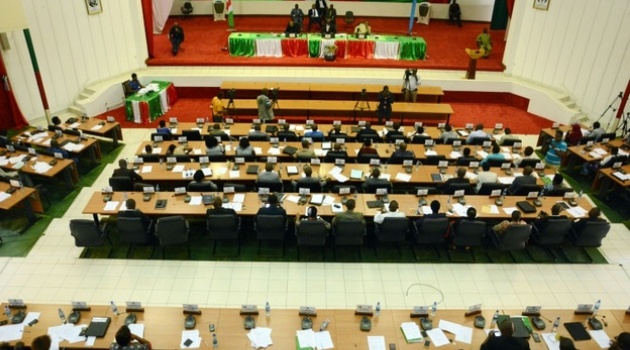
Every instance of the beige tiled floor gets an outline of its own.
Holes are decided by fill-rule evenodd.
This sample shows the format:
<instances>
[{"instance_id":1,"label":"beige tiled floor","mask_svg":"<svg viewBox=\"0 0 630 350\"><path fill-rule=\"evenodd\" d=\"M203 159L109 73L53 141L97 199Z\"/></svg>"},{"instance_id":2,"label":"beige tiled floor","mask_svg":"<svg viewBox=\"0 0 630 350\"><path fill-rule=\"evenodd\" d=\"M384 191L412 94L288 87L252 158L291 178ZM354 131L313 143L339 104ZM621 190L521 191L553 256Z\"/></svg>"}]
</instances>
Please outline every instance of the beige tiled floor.
<instances>
[{"instance_id":1,"label":"beige tiled floor","mask_svg":"<svg viewBox=\"0 0 630 350\"><path fill-rule=\"evenodd\" d=\"M288 263L108 260L78 260L81 249L75 247L67 226L71 218L90 218L80 212L93 190L104 187L115 165L109 165L92 188L83 189L63 219L55 219L26 258L0 258L0 299L21 298L33 303L68 303L72 300L83 300L93 304L105 304L112 300L120 303L130 300L140 301L147 305L165 305L178 306L184 303L195 303L205 307L236 307L244 303L263 304L266 300L275 308L295 308L306 304L324 308L352 308L358 303L373 304L380 300L384 308L410 308L415 305L426 305L438 300L442 308L462 308L479 302L489 308L519 308L536 303L548 308L572 308L579 303L591 303L600 298L606 308L627 308L630 303L630 279L624 266L630 262L630 235L624 225L614 224L601 249L611 263L606 265L558 265L536 264L527 265L437 264ZM149 139L149 130L133 129L124 131L126 146L121 156L131 158L141 140ZM521 135L526 144L535 144L535 137Z\"/></svg>"}]
</instances>

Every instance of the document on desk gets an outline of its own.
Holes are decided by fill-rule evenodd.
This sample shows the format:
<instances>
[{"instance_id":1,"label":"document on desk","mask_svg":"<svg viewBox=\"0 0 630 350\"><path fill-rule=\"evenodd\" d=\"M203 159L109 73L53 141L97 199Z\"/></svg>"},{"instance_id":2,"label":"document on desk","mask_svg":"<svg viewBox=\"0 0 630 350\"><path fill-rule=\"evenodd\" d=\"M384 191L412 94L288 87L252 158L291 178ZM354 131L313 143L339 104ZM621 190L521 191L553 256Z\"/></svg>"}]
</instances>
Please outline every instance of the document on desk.
<instances>
[{"instance_id":1,"label":"document on desk","mask_svg":"<svg viewBox=\"0 0 630 350\"><path fill-rule=\"evenodd\" d=\"M262 148L260 147L254 147L254 151L256 155L261 155L262 153Z\"/></svg>"},{"instance_id":2,"label":"document on desk","mask_svg":"<svg viewBox=\"0 0 630 350\"><path fill-rule=\"evenodd\" d=\"M391 174L381 174L379 177L379 179L383 179L389 181L390 181L391 177Z\"/></svg>"},{"instance_id":3,"label":"document on desk","mask_svg":"<svg viewBox=\"0 0 630 350\"><path fill-rule=\"evenodd\" d=\"M243 208L243 203L240 203L231 202L227 203L224 203L222 206L223 208L232 209L236 212L241 212Z\"/></svg>"},{"instance_id":4,"label":"document on desk","mask_svg":"<svg viewBox=\"0 0 630 350\"><path fill-rule=\"evenodd\" d=\"M566 210L569 214L571 214L574 218L578 218L586 216L587 212L586 210L579 206L575 207L572 207Z\"/></svg>"},{"instance_id":5,"label":"document on desk","mask_svg":"<svg viewBox=\"0 0 630 350\"><path fill-rule=\"evenodd\" d=\"M400 327L407 342L408 343L416 343L421 342L423 338L420 331L418 324L414 322L403 322Z\"/></svg>"},{"instance_id":6,"label":"document on desk","mask_svg":"<svg viewBox=\"0 0 630 350\"><path fill-rule=\"evenodd\" d=\"M438 328L451 333L455 335L455 340L461 342L468 343L466 344L471 344L472 340L472 336L473 330L471 327L467 327L456 323L445 320L439 320Z\"/></svg>"},{"instance_id":7,"label":"document on desk","mask_svg":"<svg viewBox=\"0 0 630 350\"><path fill-rule=\"evenodd\" d=\"M157 154L157 155L161 154L162 150L162 148L160 147L156 147L152 149L152 154Z\"/></svg>"},{"instance_id":8,"label":"document on desk","mask_svg":"<svg viewBox=\"0 0 630 350\"><path fill-rule=\"evenodd\" d=\"M133 323L135 324L132 324L128 325L129 330L130 328L131 333L139 337L143 338L144 336L145 325L143 324Z\"/></svg>"},{"instance_id":9,"label":"document on desk","mask_svg":"<svg viewBox=\"0 0 630 350\"><path fill-rule=\"evenodd\" d=\"M412 176L413 175L402 173L401 174L400 172L396 174L395 180L397 181L404 182L408 182L411 180Z\"/></svg>"},{"instance_id":10,"label":"document on desk","mask_svg":"<svg viewBox=\"0 0 630 350\"><path fill-rule=\"evenodd\" d=\"M58 341L65 340L71 343L85 341L85 336L80 335L82 328L87 327L87 325L75 325L69 323L48 328L48 333L51 337L55 336Z\"/></svg>"},{"instance_id":11,"label":"document on desk","mask_svg":"<svg viewBox=\"0 0 630 350\"><path fill-rule=\"evenodd\" d=\"M590 330L589 332L591 336L597 343L602 349L608 348L610 345L610 339L604 330Z\"/></svg>"},{"instance_id":12,"label":"document on desk","mask_svg":"<svg viewBox=\"0 0 630 350\"><path fill-rule=\"evenodd\" d=\"M500 213L497 206L495 205L483 205L481 211L485 214L498 214Z\"/></svg>"},{"instance_id":13,"label":"document on desk","mask_svg":"<svg viewBox=\"0 0 630 350\"><path fill-rule=\"evenodd\" d=\"M192 152L195 155L201 155L202 153L201 149L197 148L194 148Z\"/></svg>"},{"instance_id":14,"label":"document on desk","mask_svg":"<svg viewBox=\"0 0 630 350\"><path fill-rule=\"evenodd\" d=\"M505 159L508 160L512 160L512 154L509 152L503 152L505 153L501 153L503 154Z\"/></svg>"},{"instance_id":15,"label":"document on desk","mask_svg":"<svg viewBox=\"0 0 630 350\"><path fill-rule=\"evenodd\" d=\"M202 169L201 169L204 175L208 177L213 175L212 169L210 168L204 168Z\"/></svg>"},{"instance_id":16,"label":"document on desk","mask_svg":"<svg viewBox=\"0 0 630 350\"><path fill-rule=\"evenodd\" d=\"M230 170L229 173L229 178L239 178L240 176L240 171L238 170Z\"/></svg>"},{"instance_id":17,"label":"document on desk","mask_svg":"<svg viewBox=\"0 0 630 350\"><path fill-rule=\"evenodd\" d=\"M517 208L515 207L504 207L503 209L506 214L511 215L513 211L517 210Z\"/></svg>"},{"instance_id":18,"label":"document on desk","mask_svg":"<svg viewBox=\"0 0 630 350\"><path fill-rule=\"evenodd\" d=\"M219 176L224 175L227 171L227 167L219 167L216 171L217 175Z\"/></svg>"},{"instance_id":19,"label":"document on desk","mask_svg":"<svg viewBox=\"0 0 630 350\"><path fill-rule=\"evenodd\" d=\"M251 346L256 349L261 348L266 348L273 344L271 336L272 329L267 327L258 327L251 329L247 336L251 342Z\"/></svg>"},{"instance_id":20,"label":"document on desk","mask_svg":"<svg viewBox=\"0 0 630 350\"><path fill-rule=\"evenodd\" d=\"M315 334L312 329L309 329L305 330L300 330L296 332L296 335L298 344L298 348L302 349L305 348L312 348L312 349L316 348L316 345Z\"/></svg>"},{"instance_id":21,"label":"document on desk","mask_svg":"<svg viewBox=\"0 0 630 350\"><path fill-rule=\"evenodd\" d=\"M505 176L501 176L503 177L498 177L499 184L500 183L506 185L510 185L514 181L515 177Z\"/></svg>"},{"instance_id":22,"label":"document on desk","mask_svg":"<svg viewBox=\"0 0 630 350\"><path fill-rule=\"evenodd\" d=\"M277 148L271 147L267 152L268 155L272 155L277 156L281 154L281 152L279 148Z\"/></svg>"},{"instance_id":23,"label":"document on desk","mask_svg":"<svg viewBox=\"0 0 630 350\"><path fill-rule=\"evenodd\" d=\"M488 155L488 153L482 150L480 150L476 152L478 156L479 155L482 159L485 159Z\"/></svg>"},{"instance_id":24,"label":"document on desk","mask_svg":"<svg viewBox=\"0 0 630 350\"><path fill-rule=\"evenodd\" d=\"M189 205L194 206L203 204L202 203L202 196L191 196L191 201L190 199Z\"/></svg>"},{"instance_id":25,"label":"document on desk","mask_svg":"<svg viewBox=\"0 0 630 350\"><path fill-rule=\"evenodd\" d=\"M1 202L11 197L11 194L9 194L5 192L0 192L0 202Z\"/></svg>"},{"instance_id":26,"label":"document on desk","mask_svg":"<svg viewBox=\"0 0 630 350\"><path fill-rule=\"evenodd\" d=\"M467 210L472 206L465 206L458 203L454 203L456 204L453 204L453 212L459 216L461 217L465 217Z\"/></svg>"},{"instance_id":27,"label":"document on desk","mask_svg":"<svg viewBox=\"0 0 630 350\"><path fill-rule=\"evenodd\" d=\"M425 156L436 156L438 155L437 151L433 150L426 150L425 152Z\"/></svg>"},{"instance_id":28,"label":"document on desk","mask_svg":"<svg viewBox=\"0 0 630 350\"><path fill-rule=\"evenodd\" d=\"M183 172L185 168L185 165L181 164L180 165L176 165L172 170L172 172Z\"/></svg>"},{"instance_id":29,"label":"document on desk","mask_svg":"<svg viewBox=\"0 0 630 350\"><path fill-rule=\"evenodd\" d=\"M245 194L243 193L235 193L233 197L232 202L237 203L243 203L245 199Z\"/></svg>"},{"instance_id":30,"label":"document on desk","mask_svg":"<svg viewBox=\"0 0 630 350\"><path fill-rule=\"evenodd\" d=\"M286 197L286 200L297 204L300 198L299 196L295 195L290 195Z\"/></svg>"},{"instance_id":31,"label":"document on desk","mask_svg":"<svg viewBox=\"0 0 630 350\"><path fill-rule=\"evenodd\" d=\"M340 173L334 173L330 172L331 176L337 180L338 182L343 183L344 183L350 179L344 175Z\"/></svg>"},{"instance_id":32,"label":"document on desk","mask_svg":"<svg viewBox=\"0 0 630 350\"><path fill-rule=\"evenodd\" d=\"M141 173L151 173L152 171L152 166L150 165L146 166L142 166Z\"/></svg>"},{"instance_id":33,"label":"document on desk","mask_svg":"<svg viewBox=\"0 0 630 350\"><path fill-rule=\"evenodd\" d=\"M368 349L371 350L386 350L385 337L383 336L368 336Z\"/></svg>"},{"instance_id":34,"label":"document on desk","mask_svg":"<svg viewBox=\"0 0 630 350\"><path fill-rule=\"evenodd\" d=\"M120 203L119 201L109 201L105 203L104 211L115 211Z\"/></svg>"},{"instance_id":35,"label":"document on desk","mask_svg":"<svg viewBox=\"0 0 630 350\"><path fill-rule=\"evenodd\" d=\"M96 131L101 129L103 126L99 124L96 125L91 128L92 131Z\"/></svg>"},{"instance_id":36,"label":"document on desk","mask_svg":"<svg viewBox=\"0 0 630 350\"><path fill-rule=\"evenodd\" d=\"M21 339L23 334L24 324L10 324L12 325L7 325L0 327L0 341L4 341L9 342L19 340Z\"/></svg>"},{"instance_id":37,"label":"document on desk","mask_svg":"<svg viewBox=\"0 0 630 350\"><path fill-rule=\"evenodd\" d=\"M614 172L613 175L622 181L626 181L626 180L630 179L630 174L624 174L618 171L616 172Z\"/></svg>"},{"instance_id":38,"label":"document on desk","mask_svg":"<svg viewBox=\"0 0 630 350\"><path fill-rule=\"evenodd\" d=\"M315 340L317 347L317 349L330 349L334 348L333 342L331 337L329 331L324 331L320 332L315 332Z\"/></svg>"},{"instance_id":39,"label":"document on desk","mask_svg":"<svg viewBox=\"0 0 630 350\"><path fill-rule=\"evenodd\" d=\"M335 198L331 196L324 196L322 203L322 205L326 206L328 205L332 205L334 202Z\"/></svg>"},{"instance_id":40,"label":"document on desk","mask_svg":"<svg viewBox=\"0 0 630 350\"><path fill-rule=\"evenodd\" d=\"M539 336L541 336L547 346L548 350L559 350L559 340L556 339L556 334L554 333L543 333Z\"/></svg>"},{"instance_id":41,"label":"document on desk","mask_svg":"<svg viewBox=\"0 0 630 350\"><path fill-rule=\"evenodd\" d=\"M433 329L426 331L428 335L432 341L435 347L446 345L450 343L448 339L441 328L433 328Z\"/></svg>"},{"instance_id":42,"label":"document on desk","mask_svg":"<svg viewBox=\"0 0 630 350\"><path fill-rule=\"evenodd\" d=\"M199 330L186 330L182 331L182 336L180 346L181 349L199 348L201 343L201 338L199 334ZM184 344L189 340L193 343L191 343L187 346Z\"/></svg>"},{"instance_id":43,"label":"document on desk","mask_svg":"<svg viewBox=\"0 0 630 350\"><path fill-rule=\"evenodd\" d=\"M459 152L455 151L451 151L449 155L449 158L452 159L456 159L461 157L463 155Z\"/></svg>"}]
</instances>

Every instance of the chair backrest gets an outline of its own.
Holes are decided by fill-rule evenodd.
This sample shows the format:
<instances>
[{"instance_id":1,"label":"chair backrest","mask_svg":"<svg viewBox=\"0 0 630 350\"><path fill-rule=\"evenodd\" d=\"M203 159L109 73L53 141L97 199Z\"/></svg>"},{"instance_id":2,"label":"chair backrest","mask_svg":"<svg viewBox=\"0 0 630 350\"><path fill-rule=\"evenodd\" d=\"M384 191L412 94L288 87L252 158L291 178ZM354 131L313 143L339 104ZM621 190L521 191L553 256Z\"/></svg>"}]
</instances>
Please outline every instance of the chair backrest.
<instances>
[{"instance_id":1,"label":"chair backrest","mask_svg":"<svg viewBox=\"0 0 630 350\"><path fill-rule=\"evenodd\" d=\"M405 160L408 160L415 161L415 157L413 156L404 156L396 157L392 156L389 161L389 164L403 164Z\"/></svg>"},{"instance_id":2,"label":"chair backrest","mask_svg":"<svg viewBox=\"0 0 630 350\"><path fill-rule=\"evenodd\" d=\"M233 187L235 192L241 193L246 192L248 192L248 190L247 186L243 184L229 183L224 183L223 186L224 190L227 187Z\"/></svg>"},{"instance_id":3,"label":"chair backrest","mask_svg":"<svg viewBox=\"0 0 630 350\"><path fill-rule=\"evenodd\" d=\"M179 215L180 216L171 216L159 218L156 224L155 235L157 236L160 246L174 245L181 244L188 242L189 227L183 216Z\"/></svg>"},{"instance_id":4,"label":"chair backrest","mask_svg":"<svg viewBox=\"0 0 630 350\"><path fill-rule=\"evenodd\" d=\"M332 142L336 142L337 139L344 139L344 141L347 141L348 137L348 135L346 134L330 134L327 136L327 140Z\"/></svg>"},{"instance_id":5,"label":"chair backrest","mask_svg":"<svg viewBox=\"0 0 630 350\"><path fill-rule=\"evenodd\" d=\"M391 195L393 186L391 182L383 182L381 183L371 184L367 184L365 188L365 193L376 193L378 189L387 189L389 195L390 193Z\"/></svg>"},{"instance_id":6,"label":"chair backrest","mask_svg":"<svg viewBox=\"0 0 630 350\"><path fill-rule=\"evenodd\" d=\"M147 244L151 242L151 236L146 232L146 228L143 223L142 218L132 217L117 217L117 229L119 234L119 238L121 243L132 244Z\"/></svg>"},{"instance_id":7,"label":"chair backrest","mask_svg":"<svg viewBox=\"0 0 630 350\"><path fill-rule=\"evenodd\" d=\"M442 155L429 155L425 161L424 162L425 165L438 165L440 161L442 161L446 160L446 156Z\"/></svg>"},{"instance_id":8,"label":"chair backrest","mask_svg":"<svg viewBox=\"0 0 630 350\"><path fill-rule=\"evenodd\" d=\"M192 182L187 185L187 191L190 192L211 192L213 191L212 184L208 182L209 183L202 183Z\"/></svg>"},{"instance_id":9,"label":"chair backrest","mask_svg":"<svg viewBox=\"0 0 630 350\"><path fill-rule=\"evenodd\" d=\"M612 167L615 163L619 162L623 164L622 165L626 163L627 159L627 156L623 155L619 155L613 157L606 163L600 166L602 167L599 168L608 168Z\"/></svg>"},{"instance_id":10,"label":"chair backrest","mask_svg":"<svg viewBox=\"0 0 630 350\"><path fill-rule=\"evenodd\" d=\"M486 141L490 141L491 140L487 137L474 137L470 140L472 141L467 144L472 145L484 145L482 144Z\"/></svg>"},{"instance_id":11,"label":"chair backrest","mask_svg":"<svg viewBox=\"0 0 630 350\"><path fill-rule=\"evenodd\" d=\"M558 189L554 189L546 193L545 196L556 197L563 197L566 193L573 192L573 189L571 188L556 188Z\"/></svg>"},{"instance_id":12,"label":"chair backrest","mask_svg":"<svg viewBox=\"0 0 630 350\"><path fill-rule=\"evenodd\" d=\"M209 233L211 239L218 240L223 240L238 239L238 235L240 230L240 218L232 214L211 214L207 216L207 226Z\"/></svg>"},{"instance_id":13,"label":"chair backrest","mask_svg":"<svg viewBox=\"0 0 630 350\"><path fill-rule=\"evenodd\" d=\"M375 231L375 236L378 242L395 243L401 243L405 241L407 233L409 232L409 219L405 217L387 217L380 226L377 224Z\"/></svg>"},{"instance_id":14,"label":"chair backrest","mask_svg":"<svg viewBox=\"0 0 630 350\"><path fill-rule=\"evenodd\" d=\"M507 139L503 142L502 146L512 146L516 143L518 142L522 143L523 142L519 139Z\"/></svg>"},{"instance_id":15,"label":"chair backrest","mask_svg":"<svg viewBox=\"0 0 630 350\"><path fill-rule=\"evenodd\" d=\"M141 157L145 163L159 163L160 161L160 156L156 154L143 154Z\"/></svg>"},{"instance_id":16,"label":"chair backrest","mask_svg":"<svg viewBox=\"0 0 630 350\"><path fill-rule=\"evenodd\" d=\"M477 193L479 195L489 195L491 194L493 190L497 190L498 189L503 190L506 186L500 183L482 183L481 187Z\"/></svg>"},{"instance_id":17,"label":"chair backrest","mask_svg":"<svg viewBox=\"0 0 630 350\"><path fill-rule=\"evenodd\" d=\"M284 141L291 142L299 141L299 137L294 133L286 133L281 131L281 132L278 133L278 137L280 141Z\"/></svg>"},{"instance_id":18,"label":"chair backrest","mask_svg":"<svg viewBox=\"0 0 630 350\"><path fill-rule=\"evenodd\" d=\"M474 194L474 189L472 185L468 183L452 183L454 184L449 184L444 191L444 194L448 194L452 195L456 191L460 190L464 190L465 191L465 195L470 195Z\"/></svg>"},{"instance_id":19,"label":"chair backrest","mask_svg":"<svg viewBox=\"0 0 630 350\"><path fill-rule=\"evenodd\" d=\"M413 194L417 194L418 190L425 190L429 191L426 193L429 195L437 195L441 194L441 192L438 188L434 187L419 186L415 186L413 190Z\"/></svg>"},{"instance_id":20,"label":"chair backrest","mask_svg":"<svg viewBox=\"0 0 630 350\"><path fill-rule=\"evenodd\" d=\"M64 134L76 136L80 136L81 133L77 130L71 129L65 129L61 132Z\"/></svg>"},{"instance_id":21,"label":"chair backrest","mask_svg":"<svg viewBox=\"0 0 630 350\"><path fill-rule=\"evenodd\" d=\"M335 245L363 245L363 238L366 233L366 228L365 224L361 221L357 220L339 220L333 230L333 235L335 238Z\"/></svg>"},{"instance_id":22,"label":"chair backrest","mask_svg":"<svg viewBox=\"0 0 630 350\"><path fill-rule=\"evenodd\" d=\"M201 141L202 139L201 135L199 130L183 130L182 132L182 136L186 137L188 141Z\"/></svg>"},{"instance_id":23,"label":"chair backrest","mask_svg":"<svg viewBox=\"0 0 630 350\"><path fill-rule=\"evenodd\" d=\"M75 240L75 246L80 247L93 247L102 246L106 237L106 233L96 224L94 220L86 219L72 219L69 225L71 234Z\"/></svg>"},{"instance_id":24,"label":"chair backrest","mask_svg":"<svg viewBox=\"0 0 630 350\"><path fill-rule=\"evenodd\" d=\"M491 167L501 167L503 163L510 163L512 162L508 160L494 159L488 159L487 161Z\"/></svg>"},{"instance_id":25,"label":"chair backrest","mask_svg":"<svg viewBox=\"0 0 630 350\"><path fill-rule=\"evenodd\" d=\"M429 139L431 139L431 137L427 135L414 135L412 139L411 138L410 143L415 144L425 144L425 141Z\"/></svg>"},{"instance_id":26,"label":"chair backrest","mask_svg":"<svg viewBox=\"0 0 630 350\"><path fill-rule=\"evenodd\" d=\"M457 159L455 163L459 166L469 166L471 162L478 162L479 160L474 157L461 157Z\"/></svg>"},{"instance_id":27,"label":"chair backrest","mask_svg":"<svg viewBox=\"0 0 630 350\"><path fill-rule=\"evenodd\" d=\"M512 195L517 196L526 196L528 193L533 192L538 192L543 188L541 187L543 186L527 184L529 185L523 185L514 193L512 193Z\"/></svg>"},{"instance_id":28,"label":"chair backrest","mask_svg":"<svg viewBox=\"0 0 630 350\"><path fill-rule=\"evenodd\" d=\"M191 2L185 2L184 4L184 8L189 9L193 9Z\"/></svg>"},{"instance_id":29,"label":"chair backrest","mask_svg":"<svg viewBox=\"0 0 630 350\"><path fill-rule=\"evenodd\" d=\"M379 143L381 140L379 135L377 134L365 134L358 137L356 137L356 142L360 142L363 143L366 139L370 139L374 145L374 143Z\"/></svg>"},{"instance_id":30,"label":"chair backrest","mask_svg":"<svg viewBox=\"0 0 630 350\"><path fill-rule=\"evenodd\" d=\"M400 140L405 141L406 139L407 138L403 135L388 135L390 136L386 136L387 142L388 143L390 143L395 144L397 140Z\"/></svg>"},{"instance_id":31,"label":"chair backrest","mask_svg":"<svg viewBox=\"0 0 630 350\"><path fill-rule=\"evenodd\" d=\"M589 247L597 247L601 246L601 242L606 235L609 231L611 227L609 222L603 221L588 221L580 231L574 233L574 244L578 246Z\"/></svg>"},{"instance_id":32,"label":"chair backrest","mask_svg":"<svg viewBox=\"0 0 630 350\"><path fill-rule=\"evenodd\" d=\"M227 157L224 155L211 155L213 156L208 156L209 163L210 162L225 162L227 161Z\"/></svg>"},{"instance_id":33,"label":"chair backrest","mask_svg":"<svg viewBox=\"0 0 630 350\"><path fill-rule=\"evenodd\" d=\"M177 162L180 163L190 163L191 159L189 156L185 155L176 155L175 157Z\"/></svg>"},{"instance_id":34,"label":"chair backrest","mask_svg":"<svg viewBox=\"0 0 630 350\"><path fill-rule=\"evenodd\" d=\"M113 191L133 191L134 185L133 181L129 177L123 176L117 176L109 178L109 185L112 187Z\"/></svg>"},{"instance_id":35,"label":"chair backrest","mask_svg":"<svg viewBox=\"0 0 630 350\"><path fill-rule=\"evenodd\" d=\"M285 239L286 227L285 217L281 215L256 215L256 229L257 239L262 240L274 240L281 241Z\"/></svg>"},{"instance_id":36,"label":"chair backrest","mask_svg":"<svg viewBox=\"0 0 630 350\"><path fill-rule=\"evenodd\" d=\"M455 142L454 141L460 140L460 138L447 138L443 143L446 144L451 145Z\"/></svg>"},{"instance_id":37,"label":"chair backrest","mask_svg":"<svg viewBox=\"0 0 630 350\"><path fill-rule=\"evenodd\" d=\"M165 141L171 141L173 138L172 134L162 133L152 133L151 136L151 140L154 141L156 136L162 137L162 140Z\"/></svg>"},{"instance_id":38,"label":"chair backrest","mask_svg":"<svg viewBox=\"0 0 630 350\"><path fill-rule=\"evenodd\" d=\"M458 247L479 247L483 245L481 240L485 237L487 230L487 225L485 221L476 220L474 221L466 221L465 224L458 224L453 234L454 237L453 244Z\"/></svg>"},{"instance_id":39,"label":"chair backrest","mask_svg":"<svg viewBox=\"0 0 630 350\"><path fill-rule=\"evenodd\" d=\"M268 188L272 192L282 192L283 190L283 183L281 182L275 182L261 181L257 181L256 183L256 187L259 188Z\"/></svg>"},{"instance_id":40,"label":"chair backrest","mask_svg":"<svg viewBox=\"0 0 630 350\"><path fill-rule=\"evenodd\" d=\"M520 250L524 249L529 238L531 231L531 225L521 225L511 224L506 231L503 232L500 236L498 248L501 251L507 251Z\"/></svg>"},{"instance_id":41,"label":"chair backrest","mask_svg":"<svg viewBox=\"0 0 630 350\"><path fill-rule=\"evenodd\" d=\"M525 166L530 166L533 168L535 168L536 164L541 162L541 160L539 159L531 159L527 158L529 159L524 159L520 162L519 167L522 168L527 167Z\"/></svg>"},{"instance_id":42,"label":"chair backrest","mask_svg":"<svg viewBox=\"0 0 630 350\"><path fill-rule=\"evenodd\" d=\"M357 158L357 162L361 164L369 164L372 158L373 159L379 159L379 155L377 154L368 153L366 154L362 154Z\"/></svg>"},{"instance_id":43,"label":"chair backrest","mask_svg":"<svg viewBox=\"0 0 630 350\"><path fill-rule=\"evenodd\" d=\"M595 137L589 136L585 137L582 137L579 141L579 145L584 145L588 143L589 141L593 141L594 142L598 140L595 140Z\"/></svg>"},{"instance_id":44,"label":"chair backrest","mask_svg":"<svg viewBox=\"0 0 630 350\"><path fill-rule=\"evenodd\" d=\"M327 152L323 160L323 162L328 163L336 163L334 162L338 159L342 159L347 160L347 155L342 154L338 154L329 152Z\"/></svg>"},{"instance_id":45,"label":"chair backrest","mask_svg":"<svg viewBox=\"0 0 630 350\"><path fill-rule=\"evenodd\" d=\"M325 225L324 221L314 220L305 220L300 222L296 229L297 244L300 246L324 246L328 232Z\"/></svg>"},{"instance_id":46,"label":"chair backrest","mask_svg":"<svg viewBox=\"0 0 630 350\"><path fill-rule=\"evenodd\" d=\"M319 182L300 183L298 182L296 186L296 190L298 193L301 188L307 188L309 189L311 193L319 193L323 190L320 182L318 181Z\"/></svg>"},{"instance_id":47,"label":"chair backrest","mask_svg":"<svg viewBox=\"0 0 630 350\"><path fill-rule=\"evenodd\" d=\"M609 132L611 133L606 133L602 134L602 136L596 141L600 141L604 139L609 139L607 140L612 141L617 137L616 132Z\"/></svg>"},{"instance_id":48,"label":"chair backrest","mask_svg":"<svg viewBox=\"0 0 630 350\"><path fill-rule=\"evenodd\" d=\"M560 245L564 243L565 238L571 229L572 221L567 218L548 218L538 230L538 232L535 237L537 241L540 245Z\"/></svg>"},{"instance_id":49,"label":"chair backrest","mask_svg":"<svg viewBox=\"0 0 630 350\"><path fill-rule=\"evenodd\" d=\"M269 140L269 136L267 135L248 135L248 139L251 141L267 141Z\"/></svg>"},{"instance_id":50,"label":"chair backrest","mask_svg":"<svg viewBox=\"0 0 630 350\"><path fill-rule=\"evenodd\" d=\"M417 243L422 244L441 244L445 242L447 232L449 227L449 223L447 218L424 218L419 227L414 222L415 229L414 236Z\"/></svg>"}]
</instances>

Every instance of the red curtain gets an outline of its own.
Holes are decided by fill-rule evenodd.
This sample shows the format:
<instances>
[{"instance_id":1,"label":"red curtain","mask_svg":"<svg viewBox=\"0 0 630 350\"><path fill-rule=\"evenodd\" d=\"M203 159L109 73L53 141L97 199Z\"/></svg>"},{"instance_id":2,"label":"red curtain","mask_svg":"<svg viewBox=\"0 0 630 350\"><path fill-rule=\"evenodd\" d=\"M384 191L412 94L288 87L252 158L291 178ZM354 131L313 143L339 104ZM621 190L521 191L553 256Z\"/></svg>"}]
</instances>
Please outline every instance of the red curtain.
<instances>
[{"instance_id":1,"label":"red curtain","mask_svg":"<svg viewBox=\"0 0 630 350\"><path fill-rule=\"evenodd\" d=\"M154 58L153 26L153 13L152 0L142 0L142 6L144 23L146 42L147 40L147 45L149 58Z\"/></svg>"},{"instance_id":2,"label":"red curtain","mask_svg":"<svg viewBox=\"0 0 630 350\"><path fill-rule=\"evenodd\" d=\"M510 17L511 19L512 16L515 0L509 0L507 1L508 13L508 17Z\"/></svg>"},{"instance_id":3,"label":"red curtain","mask_svg":"<svg viewBox=\"0 0 630 350\"><path fill-rule=\"evenodd\" d=\"M28 125L21 111L20 110L12 90L2 55L0 55L0 76L2 80L0 88L0 122L1 128L12 129L17 129Z\"/></svg>"}]
</instances>

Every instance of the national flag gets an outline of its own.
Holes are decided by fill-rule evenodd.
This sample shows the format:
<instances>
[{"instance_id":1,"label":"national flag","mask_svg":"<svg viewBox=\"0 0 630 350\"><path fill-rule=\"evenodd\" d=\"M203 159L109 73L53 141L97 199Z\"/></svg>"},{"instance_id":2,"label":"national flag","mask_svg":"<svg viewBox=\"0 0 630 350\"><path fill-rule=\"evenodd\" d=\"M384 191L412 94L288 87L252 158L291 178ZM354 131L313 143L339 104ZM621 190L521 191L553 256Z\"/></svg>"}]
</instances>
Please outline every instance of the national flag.
<instances>
[{"instance_id":1,"label":"national flag","mask_svg":"<svg viewBox=\"0 0 630 350\"><path fill-rule=\"evenodd\" d=\"M235 24L234 26L233 7L233 5L232 0L227 0L227 4L228 20L228 25L230 28L234 28Z\"/></svg>"}]
</instances>

